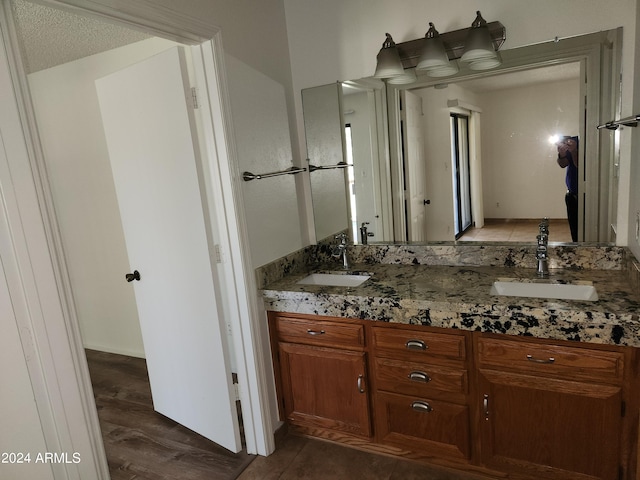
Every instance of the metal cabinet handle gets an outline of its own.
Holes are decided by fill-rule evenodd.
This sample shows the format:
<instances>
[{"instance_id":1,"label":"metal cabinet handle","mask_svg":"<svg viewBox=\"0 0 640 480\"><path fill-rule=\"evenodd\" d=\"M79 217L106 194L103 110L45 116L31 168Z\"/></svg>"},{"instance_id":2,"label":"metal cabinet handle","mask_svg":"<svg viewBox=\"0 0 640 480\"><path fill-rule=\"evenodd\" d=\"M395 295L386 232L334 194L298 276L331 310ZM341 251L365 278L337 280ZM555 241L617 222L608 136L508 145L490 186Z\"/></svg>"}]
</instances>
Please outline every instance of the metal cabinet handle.
<instances>
[{"instance_id":1,"label":"metal cabinet handle","mask_svg":"<svg viewBox=\"0 0 640 480\"><path fill-rule=\"evenodd\" d=\"M411 403L411 408L417 411L424 413L430 413L434 410L433 409L429 403L422 401L415 401Z\"/></svg>"},{"instance_id":2,"label":"metal cabinet handle","mask_svg":"<svg viewBox=\"0 0 640 480\"><path fill-rule=\"evenodd\" d=\"M427 383L431 381L431 379L427 373L419 371L413 371L408 374L408 378L412 381Z\"/></svg>"},{"instance_id":3,"label":"metal cabinet handle","mask_svg":"<svg viewBox=\"0 0 640 480\"><path fill-rule=\"evenodd\" d=\"M358 377L357 382L357 386L359 393L365 393L364 384L364 377L361 373Z\"/></svg>"},{"instance_id":4,"label":"metal cabinet handle","mask_svg":"<svg viewBox=\"0 0 640 480\"><path fill-rule=\"evenodd\" d=\"M556 361L554 357L550 357L547 359L539 359L535 358L531 355L526 355L527 360L535 363L544 364L552 364Z\"/></svg>"},{"instance_id":5,"label":"metal cabinet handle","mask_svg":"<svg viewBox=\"0 0 640 480\"><path fill-rule=\"evenodd\" d=\"M310 329L308 329L307 332L310 335L322 335L326 333L324 330L317 331Z\"/></svg>"},{"instance_id":6,"label":"metal cabinet handle","mask_svg":"<svg viewBox=\"0 0 640 480\"><path fill-rule=\"evenodd\" d=\"M423 350L423 351L428 349L428 346L423 341L415 339L412 339L407 341L405 345L407 349L416 350Z\"/></svg>"},{"instance_id":7,"label":"metal cabinet handle","mask_svg":"<svg viewBox=\"0 0 640 480\"><path fill-rule=\"evenodd\" d=\"M488 394L484 394L483 401L483 408L484 412L485 420L489 421L489 396Z\"/></svg>"},{"instance_id":8,"label":"metal cabinet handle","mask_svg":"<svg viewBox=\"0 0 640 480\"><path fill-rule=\"evenodd\" d=\"M125 276L125 278L127 282L131 282L134 280L139 281L141 277L139 271L135 270L134 271L133 273L127 273Z\"/></svg>"}]
</instances>

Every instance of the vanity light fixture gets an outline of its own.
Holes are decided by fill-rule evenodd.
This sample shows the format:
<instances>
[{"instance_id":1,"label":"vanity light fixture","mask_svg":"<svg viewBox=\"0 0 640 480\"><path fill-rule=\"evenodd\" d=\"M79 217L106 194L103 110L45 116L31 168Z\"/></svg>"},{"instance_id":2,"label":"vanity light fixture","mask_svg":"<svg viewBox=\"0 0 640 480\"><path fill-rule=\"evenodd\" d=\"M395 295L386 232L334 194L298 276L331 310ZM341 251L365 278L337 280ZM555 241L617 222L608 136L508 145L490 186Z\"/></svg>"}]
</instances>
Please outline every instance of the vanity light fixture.
<instances>
[{"instance_id":1,"label":"vanity light fixture","mask_svg":"<svg viewBox=\"0 0 640 480\"><path fill-rule=\"evenodd\" d=\"M404 74L404 68L398 51L392 37L389 33L386 33L386 38L382 45L382 47L377 56L377 65L374 77L377 78L391 78L400 76Z\"/></svg>"},{"instance_id":2,"label":"vanity light fixture","mask_svg":"<svg viewBox=\"0 0 640 480\"><path fill-rule=\"evenodd\" d=\"M378 61L374 77L384 79L396 78L393 83L409 83L409 70L422 71L432 77L444 77L456 74L458 70L457 59L473 70L486 70L499 66L502 62L498 51L506 39L506 29L499 21L487 23L477 10L477 15L471 27L440 34L431 22L425 37L396 44L389 33L377 57Z\"/></svg>"},{"instance_id":3,"label":"vanity light fixture","mask_svg":"<svg viewBox=\"0 0 640 480\"><path fill-rule=\"evenodd\" d=\"M421 55L416 66L416 70L421 71L426 71L427 76L438 77L450 76L457 73L459 69L455 63L450 61L443 42L433 23L429 22L430 27L425 36L424 45Z\"/></svg>"},{"instance_id":4,"label":"vanity light fixture","mask_svg":"<svg viewBox=\"0 0 640 480\"><path fill-rule=\"evenodd\" d=\"M466 38L464 51L460 59L461 62L468 63L471 70L485 70L497 67L502 63L494 47L487 25L487 23L481 15L480 11L476 11L477 15L469 30Z\"/></svg>"}]
</instances>

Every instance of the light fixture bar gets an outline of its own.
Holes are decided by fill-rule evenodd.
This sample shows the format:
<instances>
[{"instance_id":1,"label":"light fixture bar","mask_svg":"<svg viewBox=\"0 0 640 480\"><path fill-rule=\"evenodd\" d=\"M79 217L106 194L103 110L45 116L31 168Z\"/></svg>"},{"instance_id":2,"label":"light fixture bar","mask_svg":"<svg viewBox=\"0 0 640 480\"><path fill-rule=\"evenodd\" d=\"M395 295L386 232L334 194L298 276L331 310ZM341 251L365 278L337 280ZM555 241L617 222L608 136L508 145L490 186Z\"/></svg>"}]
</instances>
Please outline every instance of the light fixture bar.
<instances>
[{"instance_id":1,"label":"light fixture bar","mask_svg":"<svg viewBox=\"0 0 640 480\"><path fill-rule=\"evenodd\" d=\"M464 50L466 38L470 28L457 30L440 34L440 38L443 42L450 61L460 58ZM418 39L395 44L404 68L411 68L416 66L421 55L425 39L423 37ZM495 49L497 52L506 40L506 28L498 21L486 23Z\"/></svg>"}]
</instances>

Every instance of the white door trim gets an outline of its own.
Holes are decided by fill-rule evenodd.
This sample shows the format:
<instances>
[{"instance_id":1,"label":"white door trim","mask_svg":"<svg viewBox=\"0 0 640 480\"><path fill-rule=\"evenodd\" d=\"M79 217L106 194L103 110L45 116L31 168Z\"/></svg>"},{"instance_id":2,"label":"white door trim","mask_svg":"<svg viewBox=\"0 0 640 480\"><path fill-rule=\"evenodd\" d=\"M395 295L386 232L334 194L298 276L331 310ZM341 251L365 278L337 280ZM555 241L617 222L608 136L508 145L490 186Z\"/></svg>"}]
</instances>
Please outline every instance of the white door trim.
<instances>
[{"instance_id":1,"label":"white door trim","mask_svg":"<svg viewBox=\"0 0 640 480\"><path fill-rule=\"evenodd\" d=\"M0 184L3 189L12 187L17 195L17 202L7 206L10 226L17 233L23 232L24 248L17 258L21 272L32 279L21 284L25 297L35 298L48 322L32 322L35 336L41 336L37 351L51 363L32 362L32 378L42 378L41 397L39 407L45 438L56 439L62 451L74 452L73 445L90 443L93 459L81 462L83 478L109 478L103 446L67 270L26 79L20 57L17 38L13 27L9 0L1 0L3 9L0 15L3 49L8 55L7 64L12 77L13 98L19 113L16 117L21 130L19 136L24 152L9 159L15 171L0 171ZM242 408L248 452L269 455L275 448L267 380L269 376L268 353L259 338L260 320L254 275L251 267L246 231L246 224L231 120L220 29L182 12L157 5L150 0L123 3L116 0L36 0L37 3L122 23L181 43L199 46L200 55L194 55L200 78L205 80L207 98L201 100L208 112L202 115L209 138L205 167L219 197L214 199L228 234L221 247L229 256L222 274L235 289L235 296L229 301L237 313L232 324L239 376ZM71 464L57 478L80 478ZM49 317L59 310L59 324L51 323ZM23 188L25 182L33 185L32 189ZM87 472L90 468L95 470L91 476ZM57 347L47 350L53 343ZM65 384L72 388L62 389Z\"/></svg>"}]
</instances>

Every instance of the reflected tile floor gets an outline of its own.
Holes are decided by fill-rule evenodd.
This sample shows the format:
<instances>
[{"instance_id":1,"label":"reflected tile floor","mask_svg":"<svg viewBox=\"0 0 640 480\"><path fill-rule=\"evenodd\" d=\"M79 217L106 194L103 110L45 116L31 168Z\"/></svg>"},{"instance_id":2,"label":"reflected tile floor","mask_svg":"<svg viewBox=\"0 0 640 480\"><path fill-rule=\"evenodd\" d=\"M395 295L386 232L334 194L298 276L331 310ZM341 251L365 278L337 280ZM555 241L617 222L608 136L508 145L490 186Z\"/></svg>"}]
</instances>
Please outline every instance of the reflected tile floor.
<instances>
[{"instance_id":1,"label":"reflected tile floor","mask_svg":"<svg viewBox=\"0 0 640 480\"><path fill-rule=\"evenodd\" d=\"M287 435L279 444L277 450L268 457L257 457L243 472L237 480L291 480L295 479L316 480L342 479L375 480L483 480L488 478L428 467L414 462L361 451L321 440L291 435Z\"/></svg>"},{"instance_id":2,"label":"reflected tile floor","mask_svg":"<svg viewBox=\"0 0 640 480\"><path fill-rule=\"evenodd\" d=\"M485 219L485 225L481 228L470 227L459 239L459 241L465 241L526 242L535 243L539 230L540 219ZM549 242L561 242L566 243L572 241L568 224L567 219L550 219L549 232Z\"/></svg>"}]
</instances>

